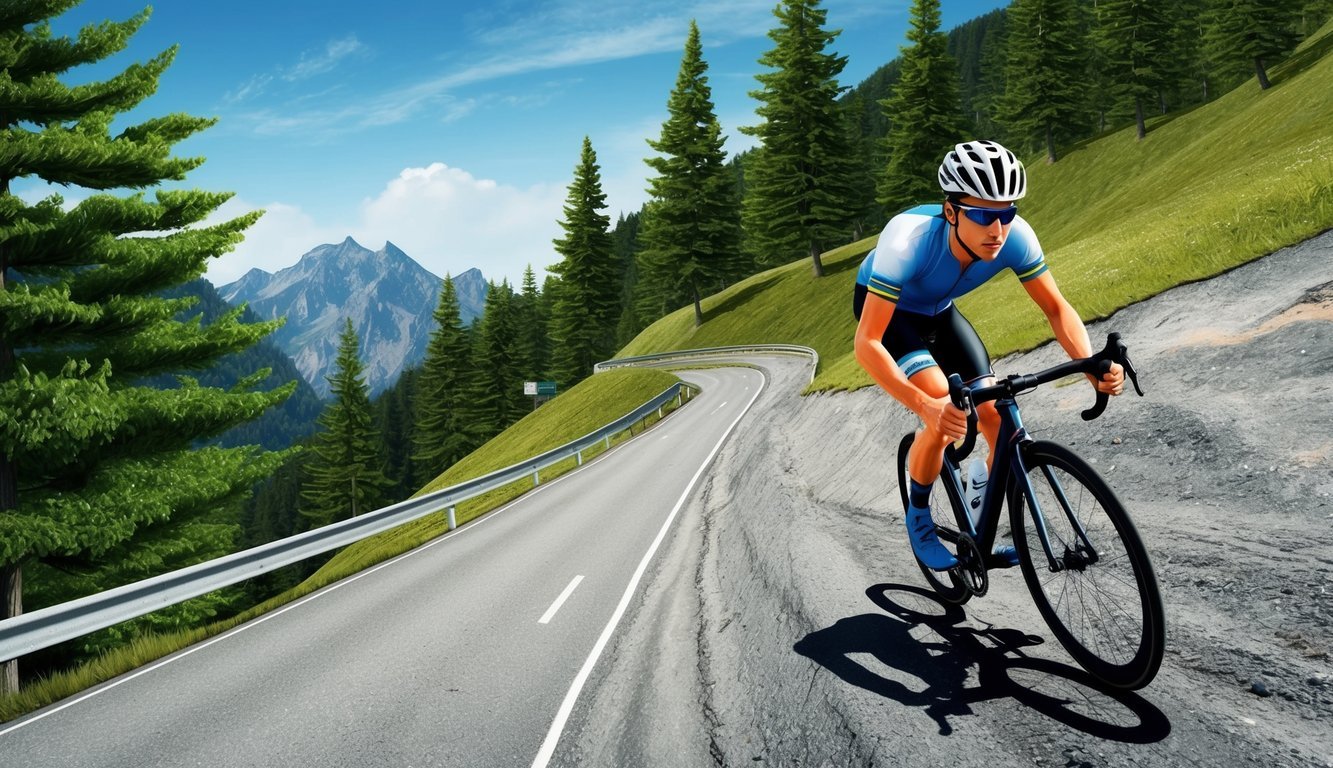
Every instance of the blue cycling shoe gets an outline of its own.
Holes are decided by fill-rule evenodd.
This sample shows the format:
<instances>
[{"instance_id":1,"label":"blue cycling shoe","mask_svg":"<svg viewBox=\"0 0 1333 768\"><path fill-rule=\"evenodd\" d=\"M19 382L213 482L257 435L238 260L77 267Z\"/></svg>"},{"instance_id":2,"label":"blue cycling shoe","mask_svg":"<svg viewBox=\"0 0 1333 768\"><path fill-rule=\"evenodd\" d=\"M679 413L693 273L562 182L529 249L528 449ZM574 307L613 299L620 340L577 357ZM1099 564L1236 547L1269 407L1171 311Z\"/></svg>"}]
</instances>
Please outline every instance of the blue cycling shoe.
<instances>
[{"instance_id":1,"label":"blue cycling shoe","mask_svg":"<svg viewBox=\"0 0 1333 768\"><path fill-rule=\"evenodd\" d=\"M1010 545L1001 545L995 547L992 554L992 559L988 567L999 568L1005 568L1017 566L1019 563L1018 555L1014 546Z\"/></svg>"},{"instance_id":2,"label":"blue cycling shoe","mask_svg":"<svg viewBox=\"0 0 1333 768\"><path fill-rule=\"evenodd\" d=\"M918 560L931 570L945 571L958 565L958 559L942 545L937 535L935 525L928 510L909 505L905 520L911 546Z\"/></svg>"}]
</instances>

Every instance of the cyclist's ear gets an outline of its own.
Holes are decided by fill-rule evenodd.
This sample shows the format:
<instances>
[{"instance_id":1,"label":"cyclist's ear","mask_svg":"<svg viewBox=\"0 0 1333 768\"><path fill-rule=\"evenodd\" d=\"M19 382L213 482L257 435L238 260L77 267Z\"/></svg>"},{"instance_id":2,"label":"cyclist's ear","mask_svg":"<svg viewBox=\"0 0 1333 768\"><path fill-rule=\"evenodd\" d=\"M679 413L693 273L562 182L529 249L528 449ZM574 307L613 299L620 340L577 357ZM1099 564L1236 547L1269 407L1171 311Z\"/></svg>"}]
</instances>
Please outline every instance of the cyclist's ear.
<instances>
[{"instance_id":1,"label":"cyclist's ear","mask_svg":"<svg viewBox=\"0 0 1333 768\"><path fill-rule=\"evenodd\" d=\"M953 205L950 199L946 198L944 201L944 206L942 209L942 214L948 224L957 227L957 210ZM953 221L949 219L948 212L952 208L954 215Z\"/></svg>"}]
</instances>

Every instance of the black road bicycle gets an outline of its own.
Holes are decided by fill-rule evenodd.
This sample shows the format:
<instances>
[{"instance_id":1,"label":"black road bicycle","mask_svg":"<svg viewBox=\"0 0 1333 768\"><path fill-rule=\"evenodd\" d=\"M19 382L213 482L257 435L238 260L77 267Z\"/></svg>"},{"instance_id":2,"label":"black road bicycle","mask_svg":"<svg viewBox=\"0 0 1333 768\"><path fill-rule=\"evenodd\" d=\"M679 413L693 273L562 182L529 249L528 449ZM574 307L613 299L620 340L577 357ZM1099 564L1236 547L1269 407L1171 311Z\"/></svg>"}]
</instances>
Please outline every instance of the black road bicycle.
<instances>
[{"instance_id":1,"label":"black road bicycle","mask_svg":"<svg viewBox=\"0 0 1333 768\"><path fill-rule=\"evenodd\" d=\"M1015 398L1043 384L1078 373L1101 377L1114 362L1121 364L1139 395L1144 395L1119 334L1111 333L1102 352L1030 375L1012 375L990 386L965 388L957 374L949 376L950 396L956 406L968 412L968 433L961 447L946 447L942 472L932 493L931 512L943 545L957 557L960 565L940 573L917 561L928 582L945 602L960 605L988 591L988 569L1011 566L1006 559L992 555L1002 508L1006 500L1019 566L1035 603L1052 632L1079 665L1108 687L1124 690L1140 689L1152 681L1163 659L1166 623L1159 588L1149 557L1127 512L1101 476L1073 451L1057 443L1034 439L1024 429ZM979 510L971 515L966 507L960 466L975 444L977 419L974 406L994 400L1001 420L996 452ZM898 478L904 511L908 502L907 461L914 434L908 433L899 445ZM1081 414L1086 421L1099 417L1110 396L1098 392L1095 405Z\"/></svg>"}]
</instances>

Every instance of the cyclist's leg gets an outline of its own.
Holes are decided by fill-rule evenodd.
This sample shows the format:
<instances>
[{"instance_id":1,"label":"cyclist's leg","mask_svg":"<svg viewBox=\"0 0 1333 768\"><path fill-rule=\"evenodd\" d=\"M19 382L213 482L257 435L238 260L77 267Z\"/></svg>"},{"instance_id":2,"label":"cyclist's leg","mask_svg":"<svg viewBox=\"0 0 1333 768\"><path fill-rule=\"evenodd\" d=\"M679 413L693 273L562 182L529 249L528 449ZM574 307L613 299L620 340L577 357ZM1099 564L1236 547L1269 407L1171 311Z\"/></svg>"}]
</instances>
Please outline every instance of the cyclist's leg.
<instances>
[{"instance_id":1,"label":"cyclist's leg","mask_svg":"<svg viewBox=\"0 0 1333 768\"><path fill-rule=\"evenodd\" d=\"M941 368L948 373L958 373L965 384L983 386L995 382L988 352L976 331L954 304L938 315L938 331L927 339L931 351ZM1000 420L995 406L992 402L977 406L978 428L986 440L989 448L988 469L992 468L996 453ZM1017 564L1017 555L1014 546L1002 545L995 548L994 553L1010 565Z\"/></svg>"},{"instance_id":2,"label":"cyclist's leg","mask_svg":"<svg viewBox=\"0 0 1333 768\"><path fill-rule=\"evenodd\" d=\"M946 570L957 565L956 556L941 544L930 511L930 492L941 471L944 447L950 442L935 426L923 424L913 440L908 458L908 503L905 520L914 553L918 561L930 570ZM934 318L898 309L895 313L883 337L884 344L908 380L934 398L947 393L947 382L927 347L925 337L934 335Z\"/></svg>"},{"instance_id":3,"label":"cyclist's leg","mask_svg":"<svg viewBox=\"0 0 1333 768\"><path fill-rule=\"evenodd\" d=\"M946 375L958 373L966 386L985 386L994 382L994 375L987 349L973 327L955 305L951 305L937 316L937 330L927 341L930 352ZM990 448L990 461L994 457L999 428L999 416L993 403L986 403L977 407L978 428Z\"/></svg>"}]
</instances>

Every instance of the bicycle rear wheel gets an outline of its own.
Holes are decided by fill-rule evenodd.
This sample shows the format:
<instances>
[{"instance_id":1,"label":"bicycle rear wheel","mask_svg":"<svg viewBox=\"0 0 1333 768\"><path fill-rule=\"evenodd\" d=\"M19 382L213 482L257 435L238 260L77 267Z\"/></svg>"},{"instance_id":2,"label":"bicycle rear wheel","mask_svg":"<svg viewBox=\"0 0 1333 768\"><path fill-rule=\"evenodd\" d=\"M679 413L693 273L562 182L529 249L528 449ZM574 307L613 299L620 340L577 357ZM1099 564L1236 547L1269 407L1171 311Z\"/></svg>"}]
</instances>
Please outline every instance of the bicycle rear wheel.
<instances>
[{"instance_id":1,"label":"bicycle rear wheel","mask_svg":"<svg viewBox=\"0 0 1333 768\"><path fill-rule=\"evenodd\" d=\"M949 552L957 556L958 530L965 528L964 519L959 516L965 514L962 500L953 485L945 481L942 473L933 486L931 497L931 514L940 533L940 541ZM931 587L947 604L960 605L968 601L973 594L964 584L955 570L940 572L932 570L917 559L913 550L913 557ZM914 433L907 433L901 441L898 453L897 472L902 508L906 511L908 503L908 455L915 437Z\"/></svg>"},{"instance_id":2,"label":"bicycle rear wheel","mask_svg":"<svg viewBox=\"0 0 1333 768\"><path fill-rule=\"evenodd\" d=\"M1082 459L1068 449L1051 442L1039 441L1024 445L1022 456L1040 514L1026 514L1033 501L1016 482L1011 483L1010 510L1015 542L1027 586L1046 623L1071 656L1094 677L1109 687L1125 690L1139 689L1151 682L1160 667L1165 647L1165 618L1159 588L1147 553L1128 514L1104 480ZM1041 520L1059 570L1051 572L1037 527Z\"/></svg>"}]
</instances>

